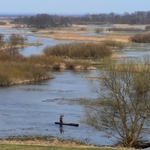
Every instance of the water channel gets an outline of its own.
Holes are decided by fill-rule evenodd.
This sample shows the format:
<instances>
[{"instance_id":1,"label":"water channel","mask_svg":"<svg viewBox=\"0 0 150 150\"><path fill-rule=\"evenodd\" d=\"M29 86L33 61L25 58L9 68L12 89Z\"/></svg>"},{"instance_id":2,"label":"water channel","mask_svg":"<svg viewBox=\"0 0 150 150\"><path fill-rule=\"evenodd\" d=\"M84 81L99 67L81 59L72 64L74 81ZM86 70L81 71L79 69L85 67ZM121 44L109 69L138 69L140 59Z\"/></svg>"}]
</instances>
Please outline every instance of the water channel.
<instances>
[{"instance_id":1,"label":"water channel","mask_svg":"<svg viewBox=\"0 0 150 150\"><path fill-rule=\"evenodd\" d=\"M94 99L98 97L97 93L92 92L90 88L90 79L85 77L93 75L96 76L99 72L98 70L88 71L70 71L66 70L61 72L49 72L50 74L55 76L55 78L37 83L25 85L19 85L4 87L0 87L0 126L0 138L7 138L10 136L48 136L52 135L61 138L68 138L72 139L81 140L88 143L92 143L100 145L110 145L114 142L113 139L104 138L102 134L91 127L81 123L83 115L83 109L81 105L79 105L77 101L86 98L90 99ZM44 47L58 44L69 43L68 41L57 41L53 39L47 38L40 38L30 33L26 30L6 29L0 29L0 32L5 34L6 36L13 32L23 32L21 33L28 37L28 41L33 42L39 41L43 43L43 45L38 47L33 46L27 47L18 51L25 56L28 56L34 54L41 54ZM65 115L64 120L66 122L70 122L79 123L79 127L64 126L62 130L59 126L54 124L55 121L59 121L59 116L62 112ZM123 50L123 55L130 55L129 47ZM149 53L149 44L146 50L143 50L141 55L139 56ZM135 56L136 51L132 51L132 56Z\"/></svg>"}]
</instances>

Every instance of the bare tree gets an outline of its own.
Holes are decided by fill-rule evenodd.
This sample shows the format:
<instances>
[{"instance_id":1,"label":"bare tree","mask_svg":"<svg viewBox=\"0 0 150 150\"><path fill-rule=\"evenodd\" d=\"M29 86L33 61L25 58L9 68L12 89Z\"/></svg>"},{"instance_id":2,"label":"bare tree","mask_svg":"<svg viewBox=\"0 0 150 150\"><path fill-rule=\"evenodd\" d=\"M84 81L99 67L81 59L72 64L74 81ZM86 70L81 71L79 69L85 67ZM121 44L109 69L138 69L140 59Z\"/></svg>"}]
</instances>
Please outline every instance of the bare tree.
<instances>
[{"instance_id":1,"label":"bare tree","mask_svg":"<svg viewBox=\"0 0 150 150\"><path fill-rule=\"evenodd\" d=\"M126 60L122 62L112 64L106 69L101 72L102 79L99 81L100 85L97 85L96 90L99 94L99 99L91 101L84 103L85 113L85 123L94 127L100 131L103 131L107 135L115 137L119 143L123 144L123 146L128 147L135 147L138 142L144 140L143 137L150 133L150 127L149 129L150 123L150 58L146 57L138 63L132 61Z\"/></svg>"},{"instance_id":2,"label":"bare tree","mask_svg":"<svg viewBox=\"0 0 150 150\"><path fill-rule=\"evenodd\" d=\"M5 43L4 40L4 35L2 34L0 34L0 47L3 47Z\"/></svg>"},{"instance_id":3,"label":"bare tree","mask_svg":"<svg viewBox=\"0 0 150 150\"><path fill-rule=\"evenodd\" d=\"M22 35L16 34L11 34L7 40L8 44L9 44L13 46L18 44L23 45L27 39L28 38L23 37Z\"/></svg>"}]
</instances>

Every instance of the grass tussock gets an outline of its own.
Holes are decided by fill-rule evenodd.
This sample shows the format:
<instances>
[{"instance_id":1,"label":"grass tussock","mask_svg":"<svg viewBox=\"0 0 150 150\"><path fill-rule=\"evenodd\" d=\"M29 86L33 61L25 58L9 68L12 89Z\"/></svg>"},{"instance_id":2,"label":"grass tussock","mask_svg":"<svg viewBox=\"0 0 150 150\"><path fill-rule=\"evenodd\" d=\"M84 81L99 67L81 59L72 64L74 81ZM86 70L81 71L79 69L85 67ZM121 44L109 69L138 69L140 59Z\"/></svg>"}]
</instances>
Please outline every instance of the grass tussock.
<instances>
[{"instance_id":1,"label":"grass tussock","mask_svg":"<svg viewBox=\"0 0 150 150\"><path fill-rule=\"evenodd\" d=\"M139 43L150 43L150 33L145 33L147 34L137 34L133 36L131 36L129 40L132 42Z\"/></svg>"},{"instance_id":2,"label":"grass tussock","mask_svg":"<svg viewBox=\"0 0 150 150\"><path fill-rule=\"evenodd\" d=\"M104 44L90 43L84 43L82 44L68 44L58 45L51 47L46 47L43 52L44 52L45 55L50 56L58 56L66 58L69 57L67 58L80 59L98 59L102 58L109 57L112 55L112 51L111 50L108 46Z\"/></svg>"}]
</instances>

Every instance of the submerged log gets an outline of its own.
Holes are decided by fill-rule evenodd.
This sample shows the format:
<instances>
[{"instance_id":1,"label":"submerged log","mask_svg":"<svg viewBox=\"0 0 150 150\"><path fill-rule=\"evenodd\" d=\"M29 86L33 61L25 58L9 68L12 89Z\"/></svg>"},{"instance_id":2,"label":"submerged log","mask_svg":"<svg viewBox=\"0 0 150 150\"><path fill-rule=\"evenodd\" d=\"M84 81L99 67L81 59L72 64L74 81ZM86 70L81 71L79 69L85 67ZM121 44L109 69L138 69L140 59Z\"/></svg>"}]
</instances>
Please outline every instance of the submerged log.
<instances>
[{"instance_id":1,"label":"submerged log","mask_svg":"<svg viewBox=\"0 0 150 150\"><path fill-rule=\"evenodd\" d=\"M64 125L74 126L78 127L79 125L80 124L73 123L69 123L59 122L55 122L55 124Z\"/></svg>"}]
</instances>

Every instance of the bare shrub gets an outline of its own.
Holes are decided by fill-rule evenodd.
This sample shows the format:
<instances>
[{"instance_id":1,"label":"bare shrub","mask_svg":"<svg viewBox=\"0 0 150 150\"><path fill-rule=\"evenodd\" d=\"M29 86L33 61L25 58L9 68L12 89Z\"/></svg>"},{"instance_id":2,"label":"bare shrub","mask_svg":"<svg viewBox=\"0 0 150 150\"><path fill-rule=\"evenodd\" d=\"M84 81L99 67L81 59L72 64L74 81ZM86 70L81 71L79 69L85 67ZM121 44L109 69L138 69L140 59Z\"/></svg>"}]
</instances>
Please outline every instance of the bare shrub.
<instances>
[{"instance_id":1,"label":"bare shrub","mask_svg":"<svg viewBox=\"0 0 150 150\"><path fill-rule=\"evenodd\" d=\"M95 28L95 33L100 33L104 31L105 30L101 28L97 28L96 30Z\"/></svg>"},{"instance_id":2,"label":"bare shrub","mask_svg":"<svg viewBox=\"0 0 150 150\"><path fill-rule=\"evenodd\" d=\"M137 34L133 36L130 37L130 41L132 42L139 43L150 43L150 33L146 33L148 34Z\"/></svg>"},{"instance_id":3,"label":"bare shrub","mask_svg":"<svg viewBox=\"0 0 150 150\"><path fill-rule=\"evenodd\" d=\"M112 52L110 48L107 45L103 44L89 43L85 43L83 44L69 44L59 45L51 47L46 47L43 51L45 55L52 56L71 57L69 58L89 59L92 59L103 58L111 56Z\"/></svg>"},{"instance_id":4,"label":"bare shrub","mask_svg":"<svg viewBox=\"0 0 150 150\"><path fill-rule=\"evenodd\" d=\"M9 44L14 46L15 45L19 45L17 44L23 45L24 43L27 39L24 37L20 35L16 34L11 34L8 39L8 42Z\"/></svg>"}]
</instances>

